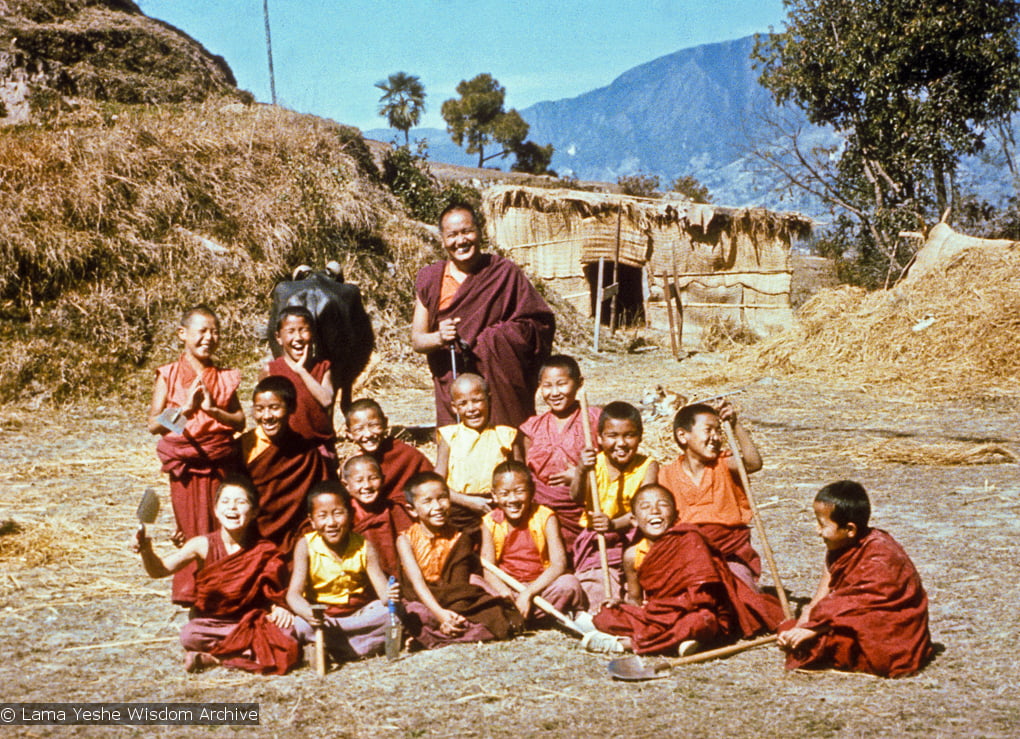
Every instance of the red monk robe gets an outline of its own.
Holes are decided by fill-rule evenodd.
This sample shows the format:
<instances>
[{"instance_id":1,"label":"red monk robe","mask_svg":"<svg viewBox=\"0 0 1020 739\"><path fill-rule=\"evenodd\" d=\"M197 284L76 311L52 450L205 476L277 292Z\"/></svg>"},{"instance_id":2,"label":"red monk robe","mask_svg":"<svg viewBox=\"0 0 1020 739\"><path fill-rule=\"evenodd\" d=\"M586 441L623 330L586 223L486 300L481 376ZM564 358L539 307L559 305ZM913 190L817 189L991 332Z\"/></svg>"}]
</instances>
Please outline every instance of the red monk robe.
<instances>
[{"instance_id":1,"label":"red monk robe","mask_svg":"<svg viewBox=\"0 0 1020 739\"><path fill-rule=\"evenodd\" d=\"M677 522L695 524L712 547L719 550L728 561L744 564L756 580L761 574L761 560L752 546L749 524L752 519L750 504L737 473L730 470L728 462L732 452L724 451L715 462L704 467L700 482L695 483L684 467L682 454L669 464L659 466L658 483L673 493L677 509Z\"/></svg>"},{"instance_id":2,"label":"red monk robe","mask_svg":"<svg viewBox=\"0 0 1020 739\"><path fill-rule=\"evenodd\" d=\"M479 267L463 281L449 305L440 310L439 303L446 261L438 262L421 269L417 277L415 291L429 315L428 331L437 331L439 320L456 317L460 319L457 329L459 337L468 343L469 351L457 353L457 373L474 372L489 380L491 391L490 424L517 427L535 413L534 399L540 366L550 353L555 327L555 315L518 266L509 260L491 253L481 253L479 257ZM449 425L457 422L450 405L449 387L454 378L449 348L429 352L427 359L435 383L437 426Z\"/></svg>"},{"instance_id":3,"label":"red monk robe","mask_svg":"<svg viewBox=\"0 0 1020 739\"><path fill-rule=\"evenodd\" d=\"M442 565L439 580L426 583L440 607L456 612L471 622L471 626L460 637L452 637L442 633L434 616L420 601L412 600L405 603L408 631L422 645L430 649L457 642L465 642L509 639L522 631L524 626L522 615L509 600L492 595L471 580L473 574L480 582L482 569L477 552L479 532L461 532Z\"/></svg>"},{"instance_id":4,"label":"red monk robe","mask_svg":"<svg viewBox=\"0 0 1020 739\"><path fill-rule=\"evenodd\" d=\"M893 677L909 675L918 671L933 654L928 622L928 600L919 576L911 560L899 544L885 531L872 529L856 543L826 558L830 577L828 594L813 607L803 628L820 631L821 635L787 656L786 669L826 667ZM780 629L785 630L793 627L796 623L788 620Z\"/></svg>"},{"instance_id":5,"label":"red monk robe","mask_svg":"<svg viewBox=\"0 0 1020 739\"><path fill-rule=\"evenodd\" d=\"M535 486L535 502L553 510L560 524L566 551L571 554L576 539L583 528L580 523L584 507L575 502L571 496L569 484L553 484L548 480L552 476L577 466L585 443L579 408L560 425L561 421L550 412L531 417L521 425L520 430L527 439L526 463L531 471ZM590 446L597 448L596 430L601 408L589 407L592 437L588 442Z\"/></svg>"},{"instance_id":6,"label":"red monk robe","mask_svg":"<svg viewBox=\"0 0 1020 739\"><path fill-rule=\"evenodd\" d=\"M719 553L711 548L695 526L678 523L652 544L638 568L638 578L645 600L643 608L626 603L604 608L594 618L595 627L605 632L631 638L634 651L639 654L662 653L676 649L682 641L693 639L703 643L730 641L775 629L783 615L777 598L753 590L749 585L734 576Z\"/></svg>"},{"instance_id":7,"label":"red monk robe","mask_svg":"<svg viewBox=\"0 0 1020 739\"><path fill-rule=\"evenodd\" d=\"M400 578L400 569L399 558L396 548L396 537L413 523L404 506L399 506L380 495L373 505L367 507L355 498L350 498L354 515L353 530L361 535L374 546L378 556L380 566L385 575Z\"/></svg>"},{"instance_id":8,"label":"red monk robe","mask_svg":"<svg viewBox=\"0 0 1020 739\"><path fill-rule=\"evenodd\" d=\"M195 616L181 631L181 641L186 649L211 653L220 659L225 666L266 674L284 674L299 662L299 643L267 618L273 603L284 607L287 582L287 569L282 555L275 545L265 540L250 544L228 555L219 532L207 535L209 545L207 557L196 576Z\"/></svg>"},{"instance_id":9,"label":"red monk robe","mask_svg":"<svg viewBox=\"0 0 1020 739\"><path fill-rule=\"evenodd\" d=\"M282 356L270 361L267 367L268 375L286 377L294 385L296 392L296 410L288 418L288 423L293 430L301 436L324 445L335 455L336 434L333 423L333 403L327 408L322 406L312 394L303 380L287 363L287 359ZM320 384L324 377L330 372L331 362L326 359L315 358L308 372Z\"/></svg>"},{"instance_id":10,"label":"red monk robe","mask_svg":"<svg viewBox=\"0 0 1020 739\"><path fill-rule=\"evenodd\" d=\"M156 448L164 472L169 474L171 500L177 527L185 540L210 532L218 526L213 511L216 492L225 475L237 467L236 447L233 429L210 416L199 407L187 420L183 434L168 432L161 437ZM159 367L156 371L167 386L166 408L180 408L188 405L190 391L198 374L183 354L177 362ZM240 370L208 367L203 370L202 380L216 405L221 408L228 407L241 381ZM171 598L175 604L190 606L194 597L195 564L191 564L174 574Z\"/></svg>"},{"instance_id":11,"label":"red monk robe","mask_svg":"<svg viewBox=\"0 0 1020 739\"><path fill-rule=\"evenodd\" d=\"M416 473L435 470L432 464L417 448L398 439L387 437L380 444L377 450L370 453L378 462L383 480L380 496L390 500L399 507L404 508L406 501L404 488L408 480Z\"/></svg>"},{"instance_id":12,"label":"red monk robe","mask_svg":"<svg viewBox=\"0 0 1020 739\"><path fill-rule=\"evenodd\" d=\"M258 510L255 521L260 537L271 541L286 552L290 552L307 521L306 495L313 484L326 479L335 479L315 442L305 439L287 428L274 441L267 438L259 426L242 434L242 457L247 471L258 494Z\"/></svg>"}]
</instances>

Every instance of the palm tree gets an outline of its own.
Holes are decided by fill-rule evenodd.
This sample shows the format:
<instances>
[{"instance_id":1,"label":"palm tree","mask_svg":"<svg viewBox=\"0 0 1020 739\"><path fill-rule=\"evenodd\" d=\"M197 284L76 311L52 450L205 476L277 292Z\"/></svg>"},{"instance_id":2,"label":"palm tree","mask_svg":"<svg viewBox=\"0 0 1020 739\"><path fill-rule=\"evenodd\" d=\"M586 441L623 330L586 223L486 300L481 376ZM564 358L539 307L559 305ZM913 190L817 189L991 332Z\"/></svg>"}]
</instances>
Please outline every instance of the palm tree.
<instances>
[{"instance_id":1,"label":"palm tree","mask_svg":"<svg viewBox=\"0 0 1020 739\"><path fill-rule=\"evenodd\" d=\"M418 76L409 75L404 72L398 72L391 75L385 80L374 85L385 93L379 99L380 104L378 114L387 118L389 126L404 132L405 138L405 146L409 146L409 130L420 122L425 106L425 89Z\"/></svg>"}]
</instances>

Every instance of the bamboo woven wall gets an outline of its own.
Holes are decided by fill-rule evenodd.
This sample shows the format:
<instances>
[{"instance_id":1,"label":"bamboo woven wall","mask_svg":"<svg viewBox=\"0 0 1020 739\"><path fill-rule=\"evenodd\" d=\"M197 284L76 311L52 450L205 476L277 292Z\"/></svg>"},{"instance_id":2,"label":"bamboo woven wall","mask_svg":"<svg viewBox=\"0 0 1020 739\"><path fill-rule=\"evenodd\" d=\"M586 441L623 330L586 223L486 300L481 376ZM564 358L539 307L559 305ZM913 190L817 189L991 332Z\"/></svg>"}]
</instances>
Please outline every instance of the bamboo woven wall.
<instances>
[{"instance_id":1,"label":"bamboo woven wall","mask_svg":"<svg viewBox=\"0 0 1020 739\"><path fill-rule=\"evenodd\" d=\"M654 328L666 328L665 303L657 306L670 275L692 275L676 279L685 304L720 304L718 308L693 305L685 311L685 334L695 342L703 329L720 318L763 336L790 323L790 247L793 236L806 230L810 221L796 214L778 214L762 209L734 209L672 201L648 201L619 195L505 186L487 189L484 202L489 238L535 276L544 280L584 312L591 306L582 267L603 258L614 262L619 232L619 262L645 270L651 290L645 295L648 315Z\"/></svg>"}]
</instances>

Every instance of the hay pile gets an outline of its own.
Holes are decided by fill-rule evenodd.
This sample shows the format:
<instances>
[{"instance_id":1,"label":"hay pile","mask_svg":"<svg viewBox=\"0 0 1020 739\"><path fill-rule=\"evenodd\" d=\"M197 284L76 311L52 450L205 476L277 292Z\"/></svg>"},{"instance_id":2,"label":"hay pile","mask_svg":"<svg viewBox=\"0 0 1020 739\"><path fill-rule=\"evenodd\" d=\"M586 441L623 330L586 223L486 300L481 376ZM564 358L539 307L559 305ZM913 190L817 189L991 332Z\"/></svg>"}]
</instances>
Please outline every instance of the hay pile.
<instances>
[{"instance_id":1,"label":"hay pile","mask_svg":"<svg viewBox=\"0 0 1020 739\"><path fill-rule=\"evenodd\" d=\"M821 291L801 307L795 327L750 349L741 358L743 364L761 372L809 375L854 386L893 385L908 393L969 395L1014 393L1020 373L1020 354L1015 347L1020 339L1020 244L994 244L969 247L929 267L924 273L889 290L870 293L848 286Z\"/></svg>"},{"instance_id":2,"label":"hay pile","mask_svg":"<svg viewBox=\"0 0 1020 739\"><path fill-rule=\"evenodd\" d=\"M202 301L217 308L223 322L223 361L243 366L259 357L259 332L267 314L269 289L301 262L322 266L328 258L340 260L348 280L359 284L382 335L378 345L403 357L413 302L413 280L417 269L435 254L427 230L406 218L396 200L379 184L375 167L357 129L267 106L244 106L232 101L212 100L202 104L158 107L90 104L43 127L0 130L0 306L0 338L6 347L0 362L0 400L31 396L62 401L114 392L130 377L148 376L137 368L173 358L177 350L172 332L181 309Z\"/></svg>"},{"instance_id":3,"label":"hay pile","mask_svg":"<svg viewBox=\"0 0 1020 739\"><path fill-rule=\"evenodd\" d=\"M946 467L991 464L1017 464L1020 460L1015 452L998 443L930 442L907 439L886 439L858 445L841 446L835 453L840 456L859 461L900 465L917 465Z\"/></svg>"}]
</instances>

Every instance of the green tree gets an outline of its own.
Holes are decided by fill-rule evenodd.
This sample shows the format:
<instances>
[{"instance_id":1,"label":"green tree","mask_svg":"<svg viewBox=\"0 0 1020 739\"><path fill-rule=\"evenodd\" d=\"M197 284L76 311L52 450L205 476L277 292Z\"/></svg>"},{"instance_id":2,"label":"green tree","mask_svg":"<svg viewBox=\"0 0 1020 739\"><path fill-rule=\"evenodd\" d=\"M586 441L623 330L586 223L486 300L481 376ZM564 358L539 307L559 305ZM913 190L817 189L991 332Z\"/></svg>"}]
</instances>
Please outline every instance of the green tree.
<instances>
[{"instance_id":1,"label":"green tree","mask_svg":"<svg viewBox=\"0 0 1020 739\"><path fill-rule=\"evenodd\" d=\"M933 0L924 4L909 0L784 0L788 14L784 30L759 38L753 55L765 86L779 103L801 107L811 124L832 126L841 137L841 145L823 151L804 143L793 130L787 157L774 151L759 156L780 168L792 185L814 192L840 214L843 227L855 229L857 247L862 257L877 252L887 261L886 282L906 264L898 231L935 221L955 196L954 177L959 157L977 152L983 147L986 127L1017 109L1020 72L1017 38L1020 33L1020 3L1009 0Z\"/></svg>"},{"instance_id":2,"label":"green tree","mask_svg":"<svg viewBox=\"0 0 1020 739\"><path fill-rule=\"evenodd\" d=\"M545 146L541 146L530 140L522 143L513 150L517 160L511 167L511 171L535 174L549 174L556 175L549 168L554 151L554 147L551 143Z\"/></svg>"},{"instance_id":3,"label":"green tree","mask_svg":"<svg viewBox=\"0 0 1020 739\"><path fill-rule=\"evenodd\" d=\"M672 184L671 189L685 196L695 203L709 203L711 199L710 190L692 175L684 175L676 178Z\"/></svg>"},{"instance_id":4,"label":"green tree","mask_svg":"<svg viewBox=\"0 0 1020 739\"><path fill-rule=\"evenodd\" d=\"M383 93L379 100L378 114L386 118L390 127L402 131L405 136L405 146L409 146L409 130L420 122L422 115L425 110L425 89L419 78L401 71L390 75L386 80L375 84Z\"/></svg>"},{"instance_id":5,"label":"green tree","mask_svg":"<svg viewBox=\"0 0 1020 739\"><path fill-rule=\"evenodd\" d=\"M639 173L632 175L623 175L617 178L617 183L621 188L622 193L627 195L650 198L655 196L656 191L660 183L659 176L647 174Z\"/></svg>"},{"instance_id":6,"label":"green tree","mask_svg":"<svg viewBox=\"0 0 1020 739\"><path fill-rule=\"evenodd\" d=\"M446 100L442 105L441 112L453 141L459 146L464 146L467 153L478 153L478 166L482 167L487 160L497 157L506 157L522 144L528 133L529 126L514 108L508 111L504 110L505 90L490 74L483 73L470 80L461 80L456 89L460 97ZM497 144L503 147L499 152L485 156L485 148Z\"/></svg>"}]
</instances>

